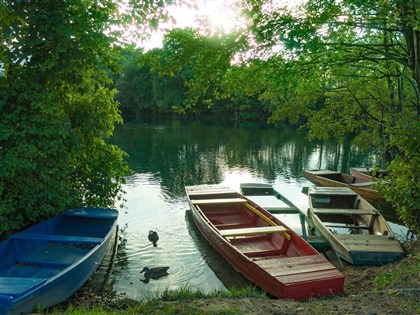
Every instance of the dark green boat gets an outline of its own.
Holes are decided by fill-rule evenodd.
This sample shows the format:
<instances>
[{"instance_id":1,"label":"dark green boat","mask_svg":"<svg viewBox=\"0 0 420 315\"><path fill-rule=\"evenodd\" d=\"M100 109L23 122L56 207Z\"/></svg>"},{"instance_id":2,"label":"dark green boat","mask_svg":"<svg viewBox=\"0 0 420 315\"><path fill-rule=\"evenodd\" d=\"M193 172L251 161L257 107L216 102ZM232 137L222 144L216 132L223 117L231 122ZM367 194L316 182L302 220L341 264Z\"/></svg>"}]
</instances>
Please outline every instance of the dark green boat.
<instances>
[{"instance_id":1,"label":"dark green boat","mask_svg":"<svg viewBox=\"0 0 420 315\"><path fill-rule=\"evenodd\" d=\"M304 238L307 242L319 252L323 253L329 250L330 245L326 238L320 234L304 212L303 212L283 195L275 189L274 189L272 185L264 183L240 183L240 193L252 200L260 206L271 213L283 216L281 220L298 234ZM298 226L293 223L299 222Z\"/></svg>"}]
</instances>

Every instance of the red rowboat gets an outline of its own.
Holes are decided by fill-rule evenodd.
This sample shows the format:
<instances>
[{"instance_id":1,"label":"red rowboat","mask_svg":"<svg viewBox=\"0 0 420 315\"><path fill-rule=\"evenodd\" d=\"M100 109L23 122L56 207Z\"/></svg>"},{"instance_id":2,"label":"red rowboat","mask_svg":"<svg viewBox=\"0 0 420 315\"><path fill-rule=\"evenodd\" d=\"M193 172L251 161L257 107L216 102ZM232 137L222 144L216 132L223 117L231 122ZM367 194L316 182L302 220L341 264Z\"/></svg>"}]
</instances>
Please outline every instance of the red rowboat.
<instances>
[{"instance_id":1,"label":"red rowboat","mask_svg":"<svg viewBox=\"0 0 420 315\"><path fill-rule=\"evenodd\" d=\"M224 185L201 185L186 187L186 192L195 223L203 235L214 248L239 272L247 279L273 296L278 298L300 300L308 298L325 296L342 292L344 284L344 276L329 262L303 239L271 214L244 196Z\"/></svg>"}]
</instances>

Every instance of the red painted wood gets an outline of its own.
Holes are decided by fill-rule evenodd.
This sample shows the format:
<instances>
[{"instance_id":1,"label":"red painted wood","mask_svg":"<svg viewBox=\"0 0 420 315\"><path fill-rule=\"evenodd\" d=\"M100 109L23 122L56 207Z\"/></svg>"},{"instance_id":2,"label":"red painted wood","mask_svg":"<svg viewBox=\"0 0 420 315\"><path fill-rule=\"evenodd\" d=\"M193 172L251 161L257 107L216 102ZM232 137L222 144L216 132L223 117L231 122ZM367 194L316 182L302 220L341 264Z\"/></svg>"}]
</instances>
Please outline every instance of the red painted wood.
<instances>
[{"instance_id":1,"label":"red painted wood","mask_svg":"<svg viewBox=\"0 0 420 315\"><path fill-rule=\"evenodd\" d=\"M186 190L195 223L203 235L216 250L239 272L249 280L273 296L280 298L300 300L308 298L337 294L343 291L344 283L344 276L323 256L311 247L307 242L272 215L242 195L220 185L204 185L200 186L187 187ZM195 198L203 199L244 198L251 205L271 220L275 224L286 228L291 237L289 241L281 232L267 233L252 236L224 237L217 231L226 227L230 229L236 224L238 228L264 226L268 226L267 222L257 215L248 210L244 204L203 204L195 205L191 201ZM214 192L211 187L215 187Z\"/></svg>"}]
</instances>

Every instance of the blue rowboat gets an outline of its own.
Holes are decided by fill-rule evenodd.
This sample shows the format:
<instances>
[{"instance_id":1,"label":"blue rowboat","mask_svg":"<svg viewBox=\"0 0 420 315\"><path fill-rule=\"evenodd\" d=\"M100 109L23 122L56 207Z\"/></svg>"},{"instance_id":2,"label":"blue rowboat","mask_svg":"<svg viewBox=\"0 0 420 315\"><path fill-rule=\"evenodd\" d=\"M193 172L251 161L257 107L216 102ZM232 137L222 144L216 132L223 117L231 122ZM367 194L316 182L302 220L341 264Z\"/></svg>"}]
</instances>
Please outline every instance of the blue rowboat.
<instances>
[{"instance_id":1,"label":"blue rowboat","mask_svg":"<svg viewBox=\"0 0 420 315\"><path fill-rule=\"evenodd\" d=\"M95 208L75 208L64 212L59 215L31 227L21 232L12 235L0 244L0 314L19 314L34 311L60 303L66 300L76 292L89 278L100 264L116 231L118 211L113 209Z\"/></svg>"}]
</instances>

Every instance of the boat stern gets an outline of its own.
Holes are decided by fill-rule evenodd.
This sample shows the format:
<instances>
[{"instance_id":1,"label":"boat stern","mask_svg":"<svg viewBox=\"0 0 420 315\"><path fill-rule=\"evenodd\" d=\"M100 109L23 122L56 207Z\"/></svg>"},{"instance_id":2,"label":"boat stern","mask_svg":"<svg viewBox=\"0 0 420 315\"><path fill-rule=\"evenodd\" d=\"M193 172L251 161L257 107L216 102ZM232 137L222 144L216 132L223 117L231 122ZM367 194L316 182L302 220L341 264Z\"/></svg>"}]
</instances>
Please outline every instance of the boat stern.
<instances>
[{"instance_id":1,"label":"boat stern","mask_svg":"<svg viewBox=\"0 0 420 315\"><path fill-rule=\"evenodd\" d=\"M395 262L403 258L404 255L402 251L394 252L378 252L356 251L349 251L349 255L352 261L351 261L353 265L383 265Z\"/></svg>"}]
</instances>

